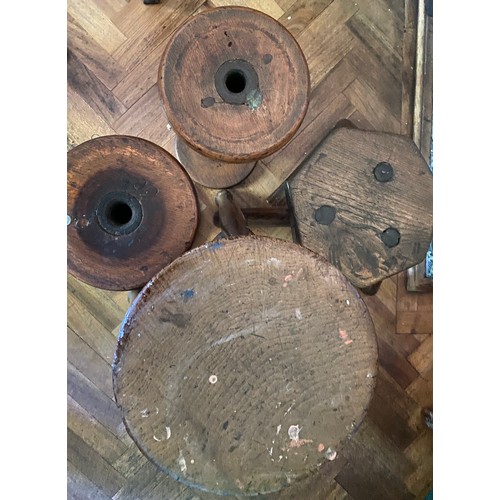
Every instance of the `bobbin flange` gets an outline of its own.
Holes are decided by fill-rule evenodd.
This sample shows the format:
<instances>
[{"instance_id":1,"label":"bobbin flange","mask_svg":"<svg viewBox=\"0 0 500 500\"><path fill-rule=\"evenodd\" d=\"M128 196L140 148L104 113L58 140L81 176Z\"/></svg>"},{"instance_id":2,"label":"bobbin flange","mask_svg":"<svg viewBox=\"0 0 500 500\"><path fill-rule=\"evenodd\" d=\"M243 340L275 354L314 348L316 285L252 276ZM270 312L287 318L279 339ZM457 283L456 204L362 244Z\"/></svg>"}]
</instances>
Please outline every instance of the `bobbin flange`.
<instances>
[{"instance_id":1,"label":"bobbin flange","mask_svg":"<svg viewBox=\"0 0 500 500\"><path fill-rule=\"evenodd\" d=\"M189 178L179 163L167 152L160 147L146 140L135 137L114 135L95 138L78 146L68 152L68 210L67 214L68 236L68 271L84 282L99 288L114 290L128 290L140 288L155 274L190 247L196 230L198 216L195 194Z\"/></svg>"},{"instance_id":2,"label":"bobbin flange","mask_svg":"<svg viewBox=\"0 0 500 500\"><path fill-rule=\"evenodd\" d=\"M196 162L189 153L178 156L193 180L210 187L227 187L240 181L250 173L256 160L270 155L285 145L292 137L302 122L308 106L310 90L309 72L305 58L296 40L281 24L269 16L256 10L240 7L222 7L208 10L191 18L174 33L164 51L159 70L159 89L168 118L179 139L187 144L186 148L177 146L178 150L189 148L202 155ZM246 164L245 168L234 168L234 164ZM221 163L229 164L226 169L221 168Z\"/></svg>"}]
</instances>

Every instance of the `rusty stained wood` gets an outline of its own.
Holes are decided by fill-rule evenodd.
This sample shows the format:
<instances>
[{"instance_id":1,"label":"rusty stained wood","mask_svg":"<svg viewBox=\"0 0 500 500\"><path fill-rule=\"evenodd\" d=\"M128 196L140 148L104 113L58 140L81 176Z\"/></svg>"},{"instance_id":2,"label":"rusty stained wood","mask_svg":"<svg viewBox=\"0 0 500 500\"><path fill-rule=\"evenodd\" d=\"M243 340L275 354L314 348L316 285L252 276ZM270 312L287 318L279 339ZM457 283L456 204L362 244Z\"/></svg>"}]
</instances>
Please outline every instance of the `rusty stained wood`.
<instances>
[{"instance_id":1,"label":"rusty stained wood","mask_svg":"<svg viewBox=\"0 0 500 500\"><path fill-rule=\"evenodd\" d=\"M146 140L127 136L105 136L88 141L71 150L68 154L68 271L79 279L98 288L114 290L133 290L141 287L157 272L190 247L197 225L197 212L196 199L190 180L178 162L162 148Z\"/></svg>"},{"instance_id":2,"label":"rusty stained wood","mask_svg":"<svg viewBox=\"0 0 500 500\"><path fill-rule=\"evenodd\" d=\"M120 334L113 370L114 391L128 430L137 445L156 464L185 483L222 494L264 493L279 490L309 476L321 466L342 457L342 443L361 423L372 395L377 367L377 351L373 325L365 305L357 292L331 264L300 246L279 240L249 236L205 245L185 254L161 272L141 293L129 312Z\"/></svg>"}]
</instances>

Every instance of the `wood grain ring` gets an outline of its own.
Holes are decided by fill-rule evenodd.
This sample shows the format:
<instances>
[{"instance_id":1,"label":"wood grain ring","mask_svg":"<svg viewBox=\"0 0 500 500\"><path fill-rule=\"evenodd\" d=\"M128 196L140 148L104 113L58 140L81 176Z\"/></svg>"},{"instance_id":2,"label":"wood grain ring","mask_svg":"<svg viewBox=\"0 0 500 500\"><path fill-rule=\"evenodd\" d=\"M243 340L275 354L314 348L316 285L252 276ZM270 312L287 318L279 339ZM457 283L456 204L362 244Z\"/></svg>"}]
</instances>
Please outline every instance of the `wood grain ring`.
<instances>
[{"instance_id":1,"label":"wood grain ring","mask_svg":"<svg viewBox=\"0 0 500 500\"><path fill-rule=\"evenodd\" d=\"M113 366L114 393L129 434L146 456L162 469L185 484L223 495L253 495L277 491L305 477L335 459L345 439L355 431L364 417L373 392L377 367L377 347L373 324L363 300L342 274L324 259L300 246L282 240L260 237L242 237L205 245L183 255L151 280L132 305L121 328Z\"/></svg>"}]
</instances>

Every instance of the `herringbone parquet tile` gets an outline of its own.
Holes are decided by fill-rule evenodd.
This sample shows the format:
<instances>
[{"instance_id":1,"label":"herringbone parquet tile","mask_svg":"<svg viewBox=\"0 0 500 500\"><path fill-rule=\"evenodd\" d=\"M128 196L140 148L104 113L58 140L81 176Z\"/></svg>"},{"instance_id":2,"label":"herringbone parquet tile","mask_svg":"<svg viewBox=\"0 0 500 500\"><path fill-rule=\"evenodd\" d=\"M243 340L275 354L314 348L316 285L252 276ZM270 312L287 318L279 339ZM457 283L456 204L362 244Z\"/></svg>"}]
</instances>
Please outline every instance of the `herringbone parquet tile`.
<instances>
[{"instance_id":1,"label":"herringbone parquet tile","mask_svg":"<svg viewBox=\"0 0 500 500\"><path fill-rule=\"evenodd\" d=\"M415 2L395 0L249 0L240 2L225 0L164 0L158 5L145 6L141 0L68 0L68 149L93 137L117 133L144 137L173 153L173 136L161 104L156 83L160 55L169 36L181 23L196 12L213 6L237 4L255 8L275 17L295 35L304 52L311 72L312 98L307 116L295 137L284 149L259 162L249 178L231 191L242 206L253 206L272 195L327 133L341 118L349 118L361 128L406 134L411 131L412 70L415 30ZM181 485L159 471L139 451L126 433L112 395L111 366L119 325L128 306L127 293L96 290L68 276L68 499L178 499L213 498ZM365 421L342 453L346 466L330 484L328 495L311 492L311 498L389 500L424 497L432 485L432 433L423 422L421 409L432 406L432 336L397 332L398 276L385 281L376 295L365 298L375 325L378 339L380 368L374 398ZM218 230L212 226L215 190L196 186L201 212L201 219L194 246L213 238ZM255 230L282 238L291 238L287 229Z\"/></svg>"}]
</instances>

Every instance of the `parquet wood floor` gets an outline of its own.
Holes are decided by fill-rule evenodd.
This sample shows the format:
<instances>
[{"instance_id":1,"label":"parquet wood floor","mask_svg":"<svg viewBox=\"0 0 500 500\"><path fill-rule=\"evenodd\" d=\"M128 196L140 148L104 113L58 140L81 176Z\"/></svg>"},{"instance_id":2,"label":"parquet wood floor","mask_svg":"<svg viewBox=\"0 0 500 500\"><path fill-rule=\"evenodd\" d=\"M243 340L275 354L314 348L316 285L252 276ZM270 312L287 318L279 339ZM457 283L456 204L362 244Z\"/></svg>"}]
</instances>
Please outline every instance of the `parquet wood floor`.
<instances>
[{"instance_id":1,"label":"parquet wood floor","mask_svg":"<svg viewBox=\"0 0 500 500\"><path fill-rule=\"evenodd\" d=\"M173 153L173 136L162 108L156 84L157 69L165 42L178 25L194 13L212 6L238 4L262 10L277 19L293 33L304 52L311 72L312 100L305 120L295 137L284 149L261 161L246 180L231 191L241 206L254 206L271 196L340 118L348 118L361 128L411 135L416 19L416 2L392 0L248 0L239 2L228 0L164 0L158 5L145 6L141 0L68 0L68 100L68 150L93 137L115 133L135 135L153 141ZM419 299L399 293L403 276L386 279L375 296L365 297L375 325L378 339L380 369L374 398L364 423L342 453L343 468L334 480L318 479L317 487L311 490L310 498L327 499L386 500L424 497L432 486L432 431L425 426L421 409L432 406L432 295ZM128 304L127 293L97 290L68 275L68 392L68 499L192 499L213 497L188 489L156 469L134 445L125 430L112 395L111 366L117 333ZM219 232L212 224L215 190L196 186L202 216L194 245L203 244ZM397 311L418 309L418 300L422 303L418 319L429 327L424 333L401 326L402 317ZM289 229L255 229L257 233L291 239Z\"/></svg>"}]
</instances>

